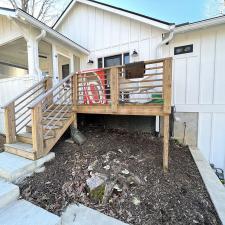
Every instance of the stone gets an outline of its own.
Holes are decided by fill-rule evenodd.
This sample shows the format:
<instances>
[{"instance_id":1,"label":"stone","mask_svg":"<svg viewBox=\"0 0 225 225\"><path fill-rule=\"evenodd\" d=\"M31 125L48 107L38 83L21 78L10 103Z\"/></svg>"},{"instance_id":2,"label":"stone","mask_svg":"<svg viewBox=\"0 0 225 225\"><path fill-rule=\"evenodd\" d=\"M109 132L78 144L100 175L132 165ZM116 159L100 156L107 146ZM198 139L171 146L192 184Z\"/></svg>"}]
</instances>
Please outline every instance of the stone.
<instances>
[{"instance_id":1,"label":"stone","mask_svg":"<svg viewBox=\"0 0 225 225\"><path fill-rule=\"evenodd\" d=\"M78 129L71 125L70 128L71 137L73 141L79 145L83 145L86 141L87 139Z\"/></svg>"},{"instance_id":2,"label":"stone","mask_svg":"<svg viewBox=\"0 0 225 225\"><path fill-rule=\"evenodd\" d=\"M64 141L67 143L74 144L74 142L71 138Z\"/></svg>"},{"instance_id":3,"label":"stone","mask_svg":"<svg viewBox=\"0 0 225 225\"><path fill-rule=\"evenodd\" d=\"M104 179L96 175L94 175L90 178L88 178L86 182L88 191L89 191L90 198L94 200L99 201L101 202L104 196L105 190L105 186L106 184Z\"/></svg>"}]
</instances>

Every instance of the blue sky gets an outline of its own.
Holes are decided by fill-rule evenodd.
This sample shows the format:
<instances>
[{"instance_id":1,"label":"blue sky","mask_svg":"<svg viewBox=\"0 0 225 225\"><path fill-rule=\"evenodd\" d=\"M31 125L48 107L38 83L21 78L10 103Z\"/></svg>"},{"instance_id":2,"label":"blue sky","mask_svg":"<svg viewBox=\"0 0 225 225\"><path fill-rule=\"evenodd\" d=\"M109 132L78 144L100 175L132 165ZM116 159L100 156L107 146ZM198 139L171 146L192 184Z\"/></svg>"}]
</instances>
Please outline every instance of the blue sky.
<instances>
[{"instance_id":1,"label":"blue sky","mask_svg":"<svg viewBox=\"0 0 225 225\"><path fill-rule=\"evenodd\" d=\"M96 0L102 2L137 12L153 17L164 20L170 22L174 22L178 24L185 22L191 22L200 20L218 15L223 6L223 0Z\"/></svg>"},{"instance_id":2,"label":"blue sky","mask_svg":"<svg viewBox=\"0 0 225 225\"><path fill-rule=\"evenodd\" d=\"M219 15L222 10L224 10L224 0L95 0L97 1L105 3L136 12L159 19L178 24L186 22L192 22L212 17ZM59 15L71 0L56 0L55 7L58 10L54 10L54 12L58 11ZM11 6L8 0L0 0L0 6L6 7Z\"/></svg>"}]
</instances>

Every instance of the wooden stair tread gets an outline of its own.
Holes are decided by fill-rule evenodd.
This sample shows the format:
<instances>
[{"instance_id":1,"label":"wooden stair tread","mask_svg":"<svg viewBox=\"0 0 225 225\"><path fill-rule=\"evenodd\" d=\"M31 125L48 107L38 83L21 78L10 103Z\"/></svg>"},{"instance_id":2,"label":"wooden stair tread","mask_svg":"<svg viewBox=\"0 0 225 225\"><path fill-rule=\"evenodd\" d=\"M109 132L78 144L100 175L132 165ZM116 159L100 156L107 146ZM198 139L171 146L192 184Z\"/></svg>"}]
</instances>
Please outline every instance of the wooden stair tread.
<instances>
[{"instance_id":1,"label":"wooden stair tread","mask_svg":"<svg viewBox=\"0 0 225 225\"><path fill-rule=\"evenodd\" d=\"M28 132L23 132L25 133L21 133L17 134L17 136L27 138L32 139L32 133ZM55 137L52 135L48 135L43 138L46 140L53 138Z\"/></svg>"}]
</instances>

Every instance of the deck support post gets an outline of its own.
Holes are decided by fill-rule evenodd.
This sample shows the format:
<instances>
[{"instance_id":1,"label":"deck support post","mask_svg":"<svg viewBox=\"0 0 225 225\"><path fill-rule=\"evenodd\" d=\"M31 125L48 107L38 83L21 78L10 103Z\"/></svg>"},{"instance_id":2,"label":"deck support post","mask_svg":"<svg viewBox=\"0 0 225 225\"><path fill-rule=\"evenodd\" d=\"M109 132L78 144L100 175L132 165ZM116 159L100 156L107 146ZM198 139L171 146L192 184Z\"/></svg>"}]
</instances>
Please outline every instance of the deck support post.
<instances>
[{"instance_id":1,"label":"deck support post","mask_svg":"<svg viewBox=\"0 0 225 225\"><path fill-rule=\"evenodd\" d=\"M164 135L163 154L163 166L164 172L167 172L168 170L169 158L169 116L171 112L171 95L172 75L172 59L170 58L164 60L164 70L163 83L164 103L163 109L164 115L164 123L163 127L164 129L163 131Z\"/></svg>"},{"instance_id":2,"label":"deck support post","mask_svg":"<svg viewBox=\"0 0 225 225\"><path fill-rule=\"evenodd\" d=\"M119 71L118 68L115 67L111 69L110 74L110 78L111 84L110 82L111 88L110 87L111 93L111 98L112 102L111 109L112 107L112 112L115 113L118 111L118 106L119 92L118 75Z\"/></svg>"},{"instance_id":3,"label":"deck support post","mask_svg":"<svg viewBox=\"0 0 225 225\"><path fill-rule=\"evenodd\" d=\"M169 115L164 115L163 131L164 135L163 144L163 168L164 172L167 172L168 171L169 159Z\"/></svg>"},{"instance_id":4,"label":"deck support post","mask_svg":"<svg viewBox=\"0 0 225 225\"><path fill-rule=\"evenodd\" d=\"M5 131L6 139L6 143L9 144L16 142L16 133L15 116L15 107L14 102L13 102L5 108L4 114L5 120Z\"/></svg>"},{"instance_id":5,"label":"deck support post","mask_svg":"<svg viewBox=\"0 0 225 225\"><path fill-rule=\"evenodd\" d=\"M36 158L39 158L44 155L44 135L42 123L42 106L41 102L33 108L31 113L32 117L32 134L33 146L33 150L36 154Z\"/></svg>"}]
</instances>

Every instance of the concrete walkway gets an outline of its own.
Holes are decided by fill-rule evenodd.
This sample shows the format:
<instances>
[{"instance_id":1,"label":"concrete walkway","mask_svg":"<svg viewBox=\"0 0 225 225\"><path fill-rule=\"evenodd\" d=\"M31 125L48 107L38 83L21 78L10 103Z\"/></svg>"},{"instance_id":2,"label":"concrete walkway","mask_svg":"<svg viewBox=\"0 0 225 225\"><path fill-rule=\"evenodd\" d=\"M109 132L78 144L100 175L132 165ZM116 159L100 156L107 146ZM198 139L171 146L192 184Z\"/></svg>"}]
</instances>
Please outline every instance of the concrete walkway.
<instances>
[{"instance_id":1,"label":"concrete walkway","mask_svg":"<svg viewBox=\"0 0 225 225\"><path fill-rule=\"evenodd\" d=\"M223 225L225 225L225 189L223 185L218 178L210 166L201 153L197 148L190 147L190 149L191 153L200 173L203 180L205 184L207 190L214 205L218 215Z\"/></svg>"},{"instance_id":2,"label":"concrete walkway","mask_svg":"<svg viewBox=\"0 0 225 225\"><path fill-rule=\"evenodd\" d=\"M15 182L24 177L28 175L33 173L36 169L40 167L46 162L54 158L55 157L54 153L51 153L47 156L39 160L35 161L30 160L8 153L4 152L0 154L0 225L61 225L61 218L27 201L23 200L18 200L20 193L18 186L8 181Z\"/></svg>"},{"instance_id":3,"label":"concrete walkway","mask_svg":"<svg viewBox=\"0 0 225 225\"><path fill-rule=\"evenodd\" d=\"M75 204L71 205L70 205L63 214L62 217L62 225L129 225L122 222L111 217L105 215L97 211L90 208L84 206L80 204L79 205Z\"/></svg>"}]
</instances>

